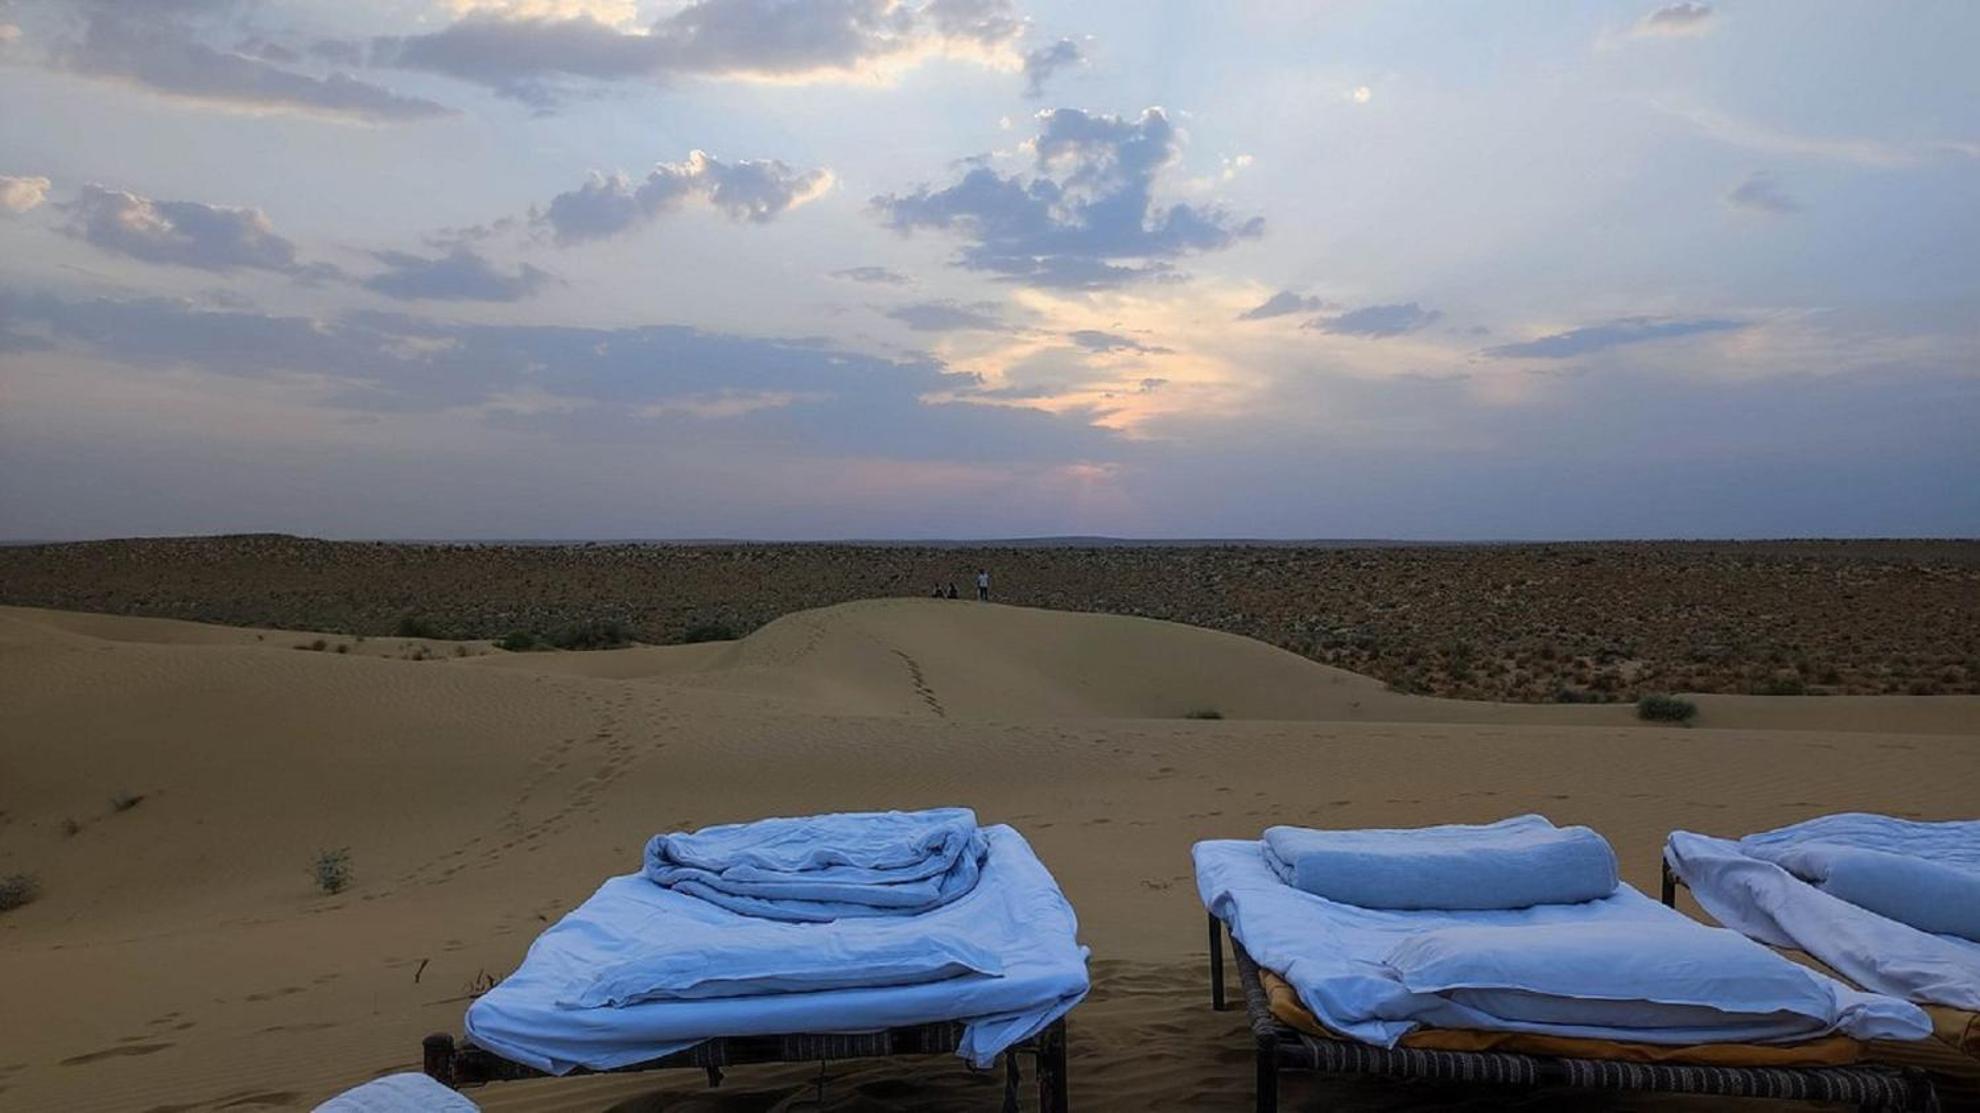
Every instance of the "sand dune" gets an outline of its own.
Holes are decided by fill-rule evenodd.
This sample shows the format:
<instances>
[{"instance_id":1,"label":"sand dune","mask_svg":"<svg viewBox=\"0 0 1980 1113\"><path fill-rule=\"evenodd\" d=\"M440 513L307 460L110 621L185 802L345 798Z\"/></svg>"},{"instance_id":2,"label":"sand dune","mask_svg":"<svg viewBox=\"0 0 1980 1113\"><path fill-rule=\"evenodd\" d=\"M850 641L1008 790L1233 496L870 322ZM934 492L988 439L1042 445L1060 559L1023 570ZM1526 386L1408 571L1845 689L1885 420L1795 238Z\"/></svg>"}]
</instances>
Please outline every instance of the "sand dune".
<instances>
[{"instance_id":1,"label":"sand dune","mask_svg":"<svg viewBox=\"0 0 1980 1113\"><path fill-rule=\"evenodd\" d=\"M1730 833L1849 807L1941 818L1971 810L1980 781L1980 699L1705 699L1698 729L1643 726L1621 707L1468 704L1398 695L1375 682L1233 636L1152 621L902 599L793 614L736 643L592 653L503 654L482 644L382 639L306 652L313 635L0 608L0 874L34 873L44 895L0 918L0 983L8 1000L0 1049L0 1109L304 1108L335 1089L413 1062L422 1033L454 1027L475 984L513 968L533 935L609 875L631 870L652 831L779 813L961 802L1025 830L1079 908L1099 990L1074 1016L1074 1099L1083 1109L1248 1108L1249 1072L1239 1020L1204 1009L1201 927L1186 851L1196 838L1242 836L1279 820L1375 825L1489 819L1528 809L1598 826L1615 841L1632 882L1653 885L1661 835L1674 825ZM813 1070L738 1071L716 1092L687 1075L491 1086L475 1095L490 1110L792 1109L812 1096ZM997 1082L934 1060L834 1067L825 1090L830 1108L995 1109ZM1501 1107L1501 1095L1452 1095L1370 1084L1328 1091L1348 1109ZM356 883L337 897L316 894L308 866L327 847L349 847Z\"/></svg>"}]
</instances>

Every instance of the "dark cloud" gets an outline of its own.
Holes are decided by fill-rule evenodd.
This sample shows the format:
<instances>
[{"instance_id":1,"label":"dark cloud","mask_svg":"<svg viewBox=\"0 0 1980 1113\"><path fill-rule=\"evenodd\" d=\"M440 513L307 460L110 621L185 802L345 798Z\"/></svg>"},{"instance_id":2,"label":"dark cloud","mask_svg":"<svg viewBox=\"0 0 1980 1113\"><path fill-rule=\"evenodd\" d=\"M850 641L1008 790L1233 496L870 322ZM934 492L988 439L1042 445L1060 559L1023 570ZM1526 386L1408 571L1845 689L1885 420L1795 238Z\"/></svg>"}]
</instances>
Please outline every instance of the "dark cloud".
<instances>
[{"instance_id":1,"label":"dark cloud","mask_svg":"<svg viewBox=\"0 0 1980 1113\"><path fill-rule=\"evenodd\" d=\"M744 337L670 325L611 328L462 324L388 312L358 312L324 320L207 308L180 299L78 300L0 290L0 349L83 353L138 368L191 367L214 374L250 378L304 372L333 387L330 407L351 411L422 413L482 406L497 423L569 436L565 444L651 439L658 428L684 430L719 421L727 448L751 444L785 451L796 445L864 457L989 460L1088 459L1113 444L1113 435L1080 417L985 405L924 403L922 397L970 391L981 381L928 358L886 359L808 341ZM538 414L505 409L504 399L532 391L569 403ZM738 399L761 401L759 405L706 405Z\"/></svg>"},{"instance_id":2,"label":"dark cloud","mask_svg":"<svg viewBox=\"0 0 1980 1113\"><path fill-rule=\"evenodd\" d=\"M1406 334L1430 325L1441 317L1441 311L1424 309L1415 302L1369 306L1346 312L1330 318L1317 318L1305 326L1332 334L1380 339Z\"/></svg>"},{"instance_id":3,"label":"dark cloud","mask_svg":"<svg viewBox=\"0 0 1980 1113\"><path fill-rule=\"evenodd\" d=\"M1639 34L1662 35L1681 35L1698 33L1706 27L1713 17L1713 10L1709 4L1698 2L1679 2L1666 5L1653 11L1638 24Z\"/></svg>"},{"instance_id":4,"label":"dark cloud","mask_svg":"<svg viewBox=\"0 0 1980 1113\"><path fill-rule=\"evenodd\" d=\"M852 281L871 284L904 285L910 284L912 280L909 276L882 266L859 266L831 272L831 277Z\"/></svg>"},{"instance_id":5,"label":"dark cloud","mask_svg":"<svg viewBox=\"0 0 1980 1113\"><path fill-rule=\"evenodd\" d=\"M462 245L443 255L431 258L402 252L384 251L373 254L388 269L363 281L365 287L386 296L406 300L461 300L513 302L534 294L554 278L548 272L525 263L514 273L505 273L486 258Z\"/></svg>"},{"instance_id":6,"label":"dark cloud","mask_svg":"<svg viewBox=\"0 0 1980 1113\"><path fill-rule=\"evenodd\" d=\"M831 173L821 168L799 172L777 160L744 160L730 164L696 149L685 162L657 164L637 185L624 175L595 173L578 189L557 195L544 210L532 213L532 222L550 228L558 243L566 245L620 234L698 197L737 221L764 223L822 194L833 181Z\"/></svg>"},{"instance_id":7,"label":"dark cloud","mask_svg":"<svg viewBox=\"0 0 1980 1113\"><path fill-rule=\"evenodd\" d=\"M1148 377L1140 380L1137 387L1137 392L1144 394L1152 393L1161 388L1168 385L1170 380L1159 377Z\"/></svg>"},{"instance_id":8,"label":"dark cloud","mask_svg":"<svg viewBox=\"0 0 1980 1113\"><path fill-rule=\"evenodd\" d=\"M1026 80L1025 96L1035 98L1042 96L1047 82L1060 70L1082 64L1085 58L1080 46L1074 39L1062 38L1052 44L1027 52L1023 60L1023 70Z\"/></svg>"},{"instance_id":9,"label":"dark cloud","mask_svg":"<svg viewBox=\"0 0 1980 1113\"><path fill-rule=\"evenodd\" d=\"M1773 215L1787 215L1800 211L1801 206L1783 190L1775 178L1765 171L1756 171L1727 194L1725 199L1728 205Z\"/></svg>"},{"instance_id":10,"label":"dark cloud","mask_svg":"<svg viewBox=\"0 0 1980 1113\"><path fill-rule=\"evenodd\" d=\"M1746 322L1715 318L1665 319L1633 317L1575 329L1527 341L1484 349L1484 355L1500 358L1528 358L1563 359L1619 346L1680 337L1737 330L1749 327Z\"/></svg>"},{"instance_id":11,"label":"dark cloud","mask_svg":"<svg viewBox=\"0 0 1980 1113\"><path fill-rule=\"evenodd\" d=\"M901 305L885 311L885 315L917 331L1005 331L1009 327L994 313L996 302L979 302L968 305L946 300Z\"/></svg>"},{"instance_id":12,"label":"dark cloud","mask_svg":"<svg viewBox=\"0 0 1980 1113\"><path fill-rule=\"evenodd\" d=\"M375 123L416 121L454 114L449 108L426 99L401 95L339 71L320 76L287 67L298 59L288 47L253 39L238 49L222 50L202 41L198 18L209 11L224 11L226 5L170 2L118 3L108 0L85 0L81 37L59 42L50 55L50 64L82 75L130 84L156 93L238 110L293 112Z\"/></svg>"},{"instance_id":13,"label":"dark cloud","mask_svg":"<svg viewBox=\"0 0 1980 1113\"><path fill-rule=\"evenodd\" d=\"M1259 305L1238 315L1238 320L1262 320L1297 313L1316 311L1326 307L1326 302L1315 296L1302 295L1288 290L1278 292Z\"/></svg>"},{"instance_id":14,"label":"dark cloud","mask_svg":"<svg viewBox=\"0 0 1980 1113\"><path fill-rule=\"evenodd\" d=\"M304 265L298 261L296 244L276 233L267 216L258 209L210 205L192 201L159 201L90 182L82 187L74 201L59 205L70 217L64 231L103 250L150 262L217 271L259 269L309 278L330 277L335 270L322 265Z\"/></svg>"},{"instance_id":15,"label":"dark cloud","mask_svg":"<svg viewBox=\"0 0 1980 1113\"><path fill-rule=\"evenodd\" d=\"M1085 329L1068 332L1065 337L1081 348L1098 353L1129 352L1144 354L1169 354L1173 349L1145 344L1130 337L1100 330Z\"/></svg>"},{"instance_id":16,"label":"dark cloud","mask_svg":"<svg viewBox=\"0 0 1980 1113\"><path fill-rule=\"evenodd\" d=\"M1262 231L1262 218L1241 220L1212 205L1156 204L1152 192L1157 176L1179 158L1180 138L1163 110L1152 107L1133 120L1063 108L1042 113L1036 142L1036 176L1001 175L988 166L974 166L956 183L940 190L925 186L910 194L877 196L872 204L889 226L905 234L928 229L956 232L966 239L957 264L1033 285L1095 289L1173 273L1169 260L1191 253L1219 250Z\"/></svg>"},{"instance_id":17,"label":"dark cloud","mask_svg":"<svg viewBox=\"0 0 1980 1113\"><path fill-rule=\"evenodd\" d=\"M982 52L1006 48L1024 28L1008 0L933 0L919 5L892 0L699 0L637 32L622 30L591 17L515 17L489 12L471 14L437 33L375 40L371 56L380 63L444 74L545 108L560 101L573 81L663 80L677 76L847 77L882 61L951 47Z\"/></svg>"}]
</instances>

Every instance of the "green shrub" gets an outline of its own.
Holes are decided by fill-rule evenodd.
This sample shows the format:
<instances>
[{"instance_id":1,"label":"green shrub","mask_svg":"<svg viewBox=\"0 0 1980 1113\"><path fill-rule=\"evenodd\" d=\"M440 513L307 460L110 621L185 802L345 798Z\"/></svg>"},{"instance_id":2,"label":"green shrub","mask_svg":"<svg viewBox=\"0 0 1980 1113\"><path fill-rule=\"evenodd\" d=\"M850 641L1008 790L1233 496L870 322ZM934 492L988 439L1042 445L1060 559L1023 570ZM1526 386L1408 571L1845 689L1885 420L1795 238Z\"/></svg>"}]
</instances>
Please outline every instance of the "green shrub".
<instances>
[{"instance_id":1,"label":"green shrub","mask_svg":"<svg viewBox=\"0 0 1980 1113\"><path fill-rule=\"evenodd\" d=\"M1697 715L1697 706L1692 701L1666 694L1654 693L1645 695L1638 701L1637 710L1640 719L1651 721L1687 723Z\"/></svg>"},{"instance_id":2,"label":"green shrub","mask_svg":"<svg viewBox=\"0 0 1980 1113\"><path fill-rule=\"evenodd\" d=\"M725 624L717 622L704 622L689 627L682 636L682 642L686 644L695 644L711 642L736 640L738 636L734 630Z\"/></svg>"},{"instance_id":3,"label":"green shrub","mask_svg":"<svg viewBox=\"0 0 1980 1113\"><path fill-rule=\"evenodd\" d=\"M582 621L560 629L552 634L547 641L556 648L570 650L603 650L623 647L632 641L631 632L625 624L616 619Z\"/></svg>"},{"instance_id":4,"label":"green shrub","mask_svg":"<svg viewBox=\"0 0 1980 1113\"><path fill-rule=\"evenodd\" d=\"M506 633L494 643L497 648L510 652L527 652L544 648L541 640L534 632L518 629Z\"/></svg>"},{"instance_id":5,"label":"green shrub","mask_svg":"<svg viewBox=\"0 0 1980 1113\"><path fill-rule=\"evenodd\" d=\"M350 857L348 847L320 850L314 861L312 870L317 889L326 894L336 894L347 888L351 881Z\"/></svg>"},{"instance_id":6,"label":"green shrub","mask_svg":"<svg viewBox=\"0 0 1980 1113\"><path fill-rule=\"evenodd\" d=\"M430 621L414 613L407 613L400 618L396 627L396 636L408 638L434 638L439 636Z\"/></svg>"},{"instance_id":7,"label":"green shrub","mask_svg":"<svg viewBox=\"0 0 1980 1113\"><path fill-rule=\"evenodd\" d=\"M1215 709L1197 709L1185 713L1184 717L1188 719L1201 720L1220 720L1224 718L1223 714Z\"/></svg>"},{"instance_id":8,"label":"green shrub","mask_svg":"<svg viewBox=\"0 0 1980 1113\"><path fill-rule=\"evenodd\" d=\"M40 891L38 883L30 874L18 873L0 879L0 912L8 911L24 906L38 897Z\"/></svg>"}]
</instances>

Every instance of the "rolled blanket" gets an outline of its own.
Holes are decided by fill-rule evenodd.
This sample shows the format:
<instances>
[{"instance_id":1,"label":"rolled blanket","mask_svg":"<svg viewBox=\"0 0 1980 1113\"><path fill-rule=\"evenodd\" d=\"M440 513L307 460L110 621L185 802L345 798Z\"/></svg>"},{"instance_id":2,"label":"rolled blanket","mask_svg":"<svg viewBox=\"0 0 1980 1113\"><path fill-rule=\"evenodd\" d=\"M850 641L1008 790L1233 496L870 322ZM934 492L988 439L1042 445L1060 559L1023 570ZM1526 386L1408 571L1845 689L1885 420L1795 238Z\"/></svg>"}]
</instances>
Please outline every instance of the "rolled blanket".
<instances>
[{"instance_id":1,"label":"rolled blanket","mask_svg":"<svg viewBox=\"0 0 1980 1113\"><path fill-rule=\"evenodd\" d=\"M1320 830L1283 826L1270 827L1264 834L1265 859L1285 882L1308 893L1363 908L1473 910L1521 908L1545 904L1569 904L1604 898L1616 890L1619 880L1615 855L1601 835L1586 827L1557 828L1543 816L1525 815L1486 825L1450 825L1416 829Z\"/></svg>"},{"instance_id":2,"label":"rolled blanket","mask_svg":"<svg viewBox=\"0 0 1980 1113\"><path fill-rule=\"evenodd\" d=\"M1926 823L1858 813L1830 816L1740 840L1741 848L1846 902L1923 931L1980 941L1980 822Z\"/></svg>"},{"instance_id":3,"label":"rolled blanket","mask_svg":"<svg viewBox=\"0 0 1980 1113\"><path fill-rule=\"evenodd\" d=\"M987 844L970 809L947 808L913 812L851 813L772 819L655 836L646 847L644 875L656 884L703 899L740 914L785 921L818 922L866 916L911 915L937 908L967 894L976 885Z\"/></svg>"}]
</instances>

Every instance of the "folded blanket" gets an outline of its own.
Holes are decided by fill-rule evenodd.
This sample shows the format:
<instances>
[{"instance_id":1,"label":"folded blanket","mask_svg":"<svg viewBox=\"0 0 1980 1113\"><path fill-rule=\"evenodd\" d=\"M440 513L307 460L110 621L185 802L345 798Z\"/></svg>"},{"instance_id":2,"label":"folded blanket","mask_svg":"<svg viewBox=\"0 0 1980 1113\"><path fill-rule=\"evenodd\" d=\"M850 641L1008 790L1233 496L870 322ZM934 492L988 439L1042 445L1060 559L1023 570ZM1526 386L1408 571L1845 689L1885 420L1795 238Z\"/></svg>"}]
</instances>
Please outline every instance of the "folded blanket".
<instances>
[{"instance_id":1,"label":"folded blanket","mask_svg":"<svg viewBox=\"0 0 1980 1113\"><path fill-rule=\"evenodd\" d=\"M1268 862L1284 881L1305 892L1363 908L1483 910L1575 903L1603 898L1615 891L1619 880L1615 855L1601 835L1585 827L1558 828L1541 815L1525 815L1486 825L1450 825L1416 829L1322 830L1275 825L1263 834Z\"/></svg>"},{"instance_id":2,"label":"folded blanket","mask_svg":"<svg viewBox=\"0 0 1980 1113\"><path fill-rule=\"evenodd\" d=\"M988 846L979 882L968 895L920 916L847 919L792 925L737 913L631 874L613 879L533 941L521 966L467 1009L466 1028L474 1043L508 1059L561 1075L577 1067L607 1071L682 1050L707 1039L791 1033L863 1032L940 1021L960 1021L965 1029L957 1053L986 1068L1010 1045L1029 1038L1074 1007L1087 993L1086 950L1077 943L1077 918L1050 874L1016 830L993 825L982 832ZM642 993L640 966L651 961L660 982L676 982L689 963L706 962L710 979L727 977L731 952L752 978L803 981L804 990L680 997ZM920 965L913 947L935 968L969 955L964 964L994 966L1000 974L962 972L936 980L826 988L851 954L863 962L891 954L905 967ZM607 976L617 984L590 998L619 1000L611 1007L573 1007L593 983Z\"/></svg>"},{"instance_id":3,"label":"folded blanket","mask_svg":"<svg viewBox=\"0 0 1980 1113\"><path fill-rule=\"evenodd\" d=\"M652 882L748 916L795 922L825 922L846 918L919 914L944 905L970 892L977 882L986 845L973 812L961 807L912 812L852 813L765 820L655 836L646 847L644 874Z\"/></svg>"},{"instance_id":4,"label":"folded blanket","mask_svg":"<svg viewBox=\"0 0 1980 1113\"><path fill-rule=\"evenodd\" d=\"M621 1006L648 1000L693 1000L840 989L921 984L966 975L1001 976L1003 967L997 953L967 938L923 932L919 920L905 917L861 922L855 931L828 931L819 925L768 923L747 935L725 930L702 932L695 925L676 922L665 931L616 939L619 960L587 972L557 999L565 1007Z\"/></svg>"},{"instance_id":5,"label":"folded blanket","mask_svg":"<svg viewBox=\"0 0 1980 1113\"><path fill-rule=\"evenodd\" d=\"M1862 813L1842 813L1739 839L1740 848L1751 856L1774 863L1837 898L1923 931L1980 941L1980 821L1925 823Z\"/></svg>"},{"instance_id":6,"label":"folded blanket","mask_svg":"<svg viewBox=\"0 0 1980 1113\"><path fill-rule=\"evenodd\" d=\"M1383 958L1383 964L1409 992L1441 998L1441 1003L1425 1003L1418 1015L1443 1027L1494 1027L1494 1019L1564 1027L1715 1030L1728 1039L1813 1037L1828 1031L1835 999L1818 975L1733 932L1681 921L1635 923L1600 920L1519 926L1459 925L1425 931L1403 939Z\"/></svg>"},{"instance_id":7,"label":"folded blanket","mask_svg":"<svg viewBox=\"0 0 1980 1113\"><path fill-rule=\"evenodd\" d=\"M1862 1039L1919 1039L1930 1033L1930 1021L1914 1004L1856 990L1757 948L1726 949L1737 942L1621 884L1605 899L1513 909L1395 911L1353 906L1303 892L1280 881L1257 841L1215 840L1198 843L1193 850L1200 897L1262 967L1278 971L1327 1029L1386 1048L1420 1027L1487 1029L1670 1046L1799 1042L1835 1031ZM1673 949L1693 957L1670 960Z\"/></svg>"}]
</instances>

